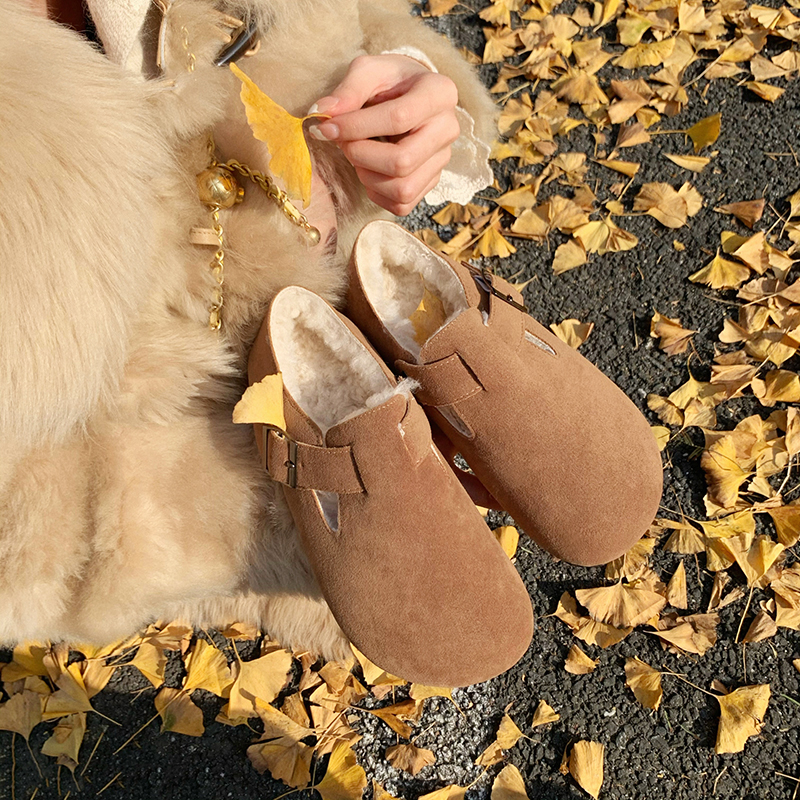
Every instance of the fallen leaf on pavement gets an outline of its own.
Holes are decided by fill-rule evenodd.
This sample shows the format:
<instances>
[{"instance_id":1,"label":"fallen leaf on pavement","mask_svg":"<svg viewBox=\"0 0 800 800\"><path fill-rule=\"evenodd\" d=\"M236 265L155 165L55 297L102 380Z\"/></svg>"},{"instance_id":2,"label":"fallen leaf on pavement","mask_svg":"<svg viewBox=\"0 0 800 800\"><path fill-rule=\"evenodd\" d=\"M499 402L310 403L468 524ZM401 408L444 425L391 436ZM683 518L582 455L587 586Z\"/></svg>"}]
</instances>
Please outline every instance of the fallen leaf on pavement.
<instances>
[{"instance_id":1,"label":"fallen leaf on pavement","mask_svg":"<svg viewBox=\"0 0 800 800\"><path fill-rule=\"evenodd\" d=\"M572 674L587 674L593 672L599 662L592 659L583 652L577 645L573 645L568 654L565 663L565 670Z\"/></svg>"},{"instance_id":2,"label":"fallen leaf on pavement","mask_svg":"<svg viewBox=\"0 0 800 800\"><path fill-rule=\"evenodd\" d=\"M548 724L559 720L560 716L546 701L540 700L535 710L531 724L531 727L535 727Z\"/></svg>"},{"instance_id":3,"label":"fallen leaf on pavement","mask_svg":"<svg viewBox=\"0 0 800 800\"><path fill-rule=\"evenodd\" d=\"M576 319L567 319L558 324L552 323L550 327L558 338L566 344L575 350L583 344L591 333L594 327L594 322L583 323Z\"/></svg>"},{"instance_id":4,"label":"fallen leaf on pavement","mask_svg":"<svg viewBox=\"0 0 800 800\"><path fill-rule=\"evenodd\" d=\"M768 684L742 687L722 696L715 697L720 705L721 713L715 748L716 753L734 753L743 751L747 739L760 734L770 697L770 688Z\"/></svg>"},{"instance_id":5,"label":"fallen leaf on pavement","mask_svg":"<svg viewBox=\"0 0 800 800\"><path fill-rule=\"evenodd\" d=\"M569 772L582 789L597 800L603 781L604 746L599 743L587 741L579 741L573 745L569 759Z\"/></svg>"},{"instance_id":6,"label":"fallen leaf on pavement","mask_svg":"<svg viewBox=\"0 0 800 800\"><path fill-rule=\"evenodd\" d=\"M757 200L739 202L723 205L715 208L714 210L721 213L731 214L741 221L743 224L752 229L757 222L761 219L765 206L765 198Z\"/></svg>"},{"instance_id":7,"label":"fallen leaf on pavement","mask_svg":"<svg viewBox=\"0 0 800 800\"><path fill-rule=\"evenodd\" d=\"M409 773L414 777L424 768L436 763L436 756L431 750L420 748L413 744L399 744L391 746L386 749L385 756L388 762L394 767Z\"/></svg>"},{"instance_id":8,"label":"fallen leaf on pavement","mask_svg":"<svg viewBox=\"0 0 800 800\"><path fill-rule=\"evenodd\" d=\"M661 673L637 658L628 658L625 663L626 685L630 688L641 705L652 710L657 710L661 702L663 695L661 680Z\"/></svg>"},{"instance_id":9,"label":"fallen leaf on pavement","mask_svg":"<svg viewBox=\"0 0 800 800\"><path fill-rule=\"evenodd\" d=\"M189 696L186 692L172 688L164 687L155 697L155 706L162 719L161 731L179 733L191 736L202 736L204 732L203 717L202 710L192 702Z\"/></svg>"},{"instance_id":10,"label":"fallen leaf on pavement","mask_svg":"<svg viewBox=\"0 0 800 800\"><path fill-rule=\"evenodd\" d=\"M683 328L677 318L673 319L665 316L656 311L651 321L650 337L655 338L660 338L659 347L670 355L684 353L687 349L691 338L697 331Z\"/></svg>"},{"instance_id":11,"label":"fallen leaf on pavement","mask_svg":"<svg viewBox=\"0 0 800 800\"><path fill-rule=\"evenodd\" d=\"M324 800L361 800L363 790L368 783L364 769L356 761L356 756L352 749L347 743L339 742L334 746L330 757L325 775L321 781L312 787L318 791Z\"/></svg>"},{"instance_id":12,"label":"fallen leaf on pavement","mask_svg":"<svg viewBox=\"0 0 800 800\"><path fill-rule=\"evenodd\" d=\"M605 622L618 628L633 627L643 624L660 612L666 604L666 598L654 592L642 588L636 583L625 584L620 581L612 586L577 590L575 594L578 601L586 607L593 618L601 622Z\"/></svg>"},{"instance_id":13,"label":"fallen leaf on pavement","mask_svg":"<svg viewBox=\"0 0 800 800\"><path fill-rule=\"evenodd\" d=\"M86 731L86 713L76 713L61 719L54 729L51 736L45 742L41 749L42 754L57 758L57 764L68 767L73 774L78 764L79 751Z\"/></svg>"},{"instance_id":14,"label":"fallen leaf on pavement","mask_svg":"<svg viewBox=\"0 0 800 800\"><path fill-rule=\"evenodd\" d=\"M490 800L529 800L525 787L524 779L516 766L512 764L507 764L500 772L495 779L492 785Z\"/></svg>"}]
</instances>

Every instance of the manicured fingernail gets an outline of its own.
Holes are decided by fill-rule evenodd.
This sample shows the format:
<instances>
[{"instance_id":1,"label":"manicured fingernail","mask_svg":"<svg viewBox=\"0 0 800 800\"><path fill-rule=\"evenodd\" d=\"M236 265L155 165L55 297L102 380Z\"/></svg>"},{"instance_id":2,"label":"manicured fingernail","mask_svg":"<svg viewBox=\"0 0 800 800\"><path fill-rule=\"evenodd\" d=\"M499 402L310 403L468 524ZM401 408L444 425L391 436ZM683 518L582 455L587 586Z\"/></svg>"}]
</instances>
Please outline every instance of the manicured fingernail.
<instances>
[{"instance_id":1,"label":"manicured fingernail","mask_svg":"<svg viewBox=\"0 0 800 800\"><path fill-rule=\"evenodd\" d=\"M321 114L328 114L332 112L335 107L339 104L339 100L337 97L323 97L309 109L308 114L320 113Z\"/></svg>"},{"instance_id":2,"label":"manicured fingernail","mask_svg":"<svg viewBox=\"0 0 800 800\"><path fill-rule=\"evenodd\" d=\"M339 129L337 125L329 122L326 122L320 125L309 126L309 133L316 139L324 141L329 141L337 139L339 136Z\"/></svg>"}]
</instances>

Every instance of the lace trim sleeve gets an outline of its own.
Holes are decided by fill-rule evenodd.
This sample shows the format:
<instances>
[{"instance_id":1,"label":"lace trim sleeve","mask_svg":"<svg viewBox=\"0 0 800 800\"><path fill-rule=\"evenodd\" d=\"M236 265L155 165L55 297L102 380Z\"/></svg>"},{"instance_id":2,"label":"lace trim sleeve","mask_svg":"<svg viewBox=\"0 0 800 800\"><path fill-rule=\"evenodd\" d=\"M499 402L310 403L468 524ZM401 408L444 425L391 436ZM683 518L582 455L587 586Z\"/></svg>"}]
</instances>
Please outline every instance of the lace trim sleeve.
<instances>
[{"instance_id":1,"label":"lace trim sleeve","mask_svg":"<svg viewBox=\"0 0 800 800\"><path fill-rule=\"evenodd\" d=\"M457 119L462 133L452 146L452 155L448 166L443 170L439 183L424 198L429 205L437 205L447 202L455 202L463 205L470 202L476 192L492 184L494 180L494 175L489 164L490 145L478 138L474 131L475 121L468 112L459 106L456 110ZM439 72L423 51L413 47L405 46L384 52L384 54L397 54L413 58L434 72Z\"/></svg>"}]
</instances>

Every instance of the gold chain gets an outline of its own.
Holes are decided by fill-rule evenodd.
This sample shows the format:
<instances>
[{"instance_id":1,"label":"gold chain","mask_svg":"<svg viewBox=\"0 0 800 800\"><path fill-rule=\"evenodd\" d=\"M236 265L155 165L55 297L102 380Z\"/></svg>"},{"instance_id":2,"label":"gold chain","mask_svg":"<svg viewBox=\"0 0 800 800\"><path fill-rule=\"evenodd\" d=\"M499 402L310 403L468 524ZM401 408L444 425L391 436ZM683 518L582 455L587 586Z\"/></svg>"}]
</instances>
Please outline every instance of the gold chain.
<instances>
[{"instance_id":1,"label":"gold chain","mask_svg":"<svg viewBox=\"0 0 800 800\"><path fill-rule=\"evenodd\" d=\"M215 158L213 138L209 138L209 166L197 176L201 201L211 210L213 224L212 231L217 240L217 248L210 265L211 272L216 283L209 308L209 327L218 332L222 326L222 312L224 301L224 234L220 219L220 209L232 207L243 200L245 190L238 185L235 175L249 178L279 207L291 222L302 229L313 246L320 242L320 233L292 203L287 194L276 185L267 175L251 168L234 159L221 163Z\"/></svg>"},{"instance_id":2,"label":"gold chain","mask_svg":"<svg viewBox=\"0 0 800 800\"><path fill-rule=\"evenodd\" d=\"M195 55L191 52L190 47L188 29L184 26L182 26L181 31L183 48L186 53L187 61L187 71L191 73L194 72L196 61Z\"/></svg>"},{"instance_id":3,"label":"gold chain","mask_svg":"<svg viewBox=\"0 0 800 800\"><path fill-rule=\"evenodd\" d=\"M265 192L268 198L274 202L291 222L301 228L307 235L314 246L320 242L320 231L310 224L307 218L291 201L286 192L281 189L266 175L243 164L237 160L232 159L225 162L222 166L251 180Z\"/></svg>"},{"instance_id":4,"label":"gold chain","mask_svg":"<svg viewBox=\"0 0 800 800\"><path fill-rule=\"evenodd\" d=\"M224 235L219 214L219 206L215 205L211 209L214 224L212 228L217 237L219 246L215 253L210 266L212 274L216 282L213 292L211 304L209 308L209 326L211 330L220 331L222 324L222 309L224 301L223 293L224 275Z\"/></svg>"}]
</instances>

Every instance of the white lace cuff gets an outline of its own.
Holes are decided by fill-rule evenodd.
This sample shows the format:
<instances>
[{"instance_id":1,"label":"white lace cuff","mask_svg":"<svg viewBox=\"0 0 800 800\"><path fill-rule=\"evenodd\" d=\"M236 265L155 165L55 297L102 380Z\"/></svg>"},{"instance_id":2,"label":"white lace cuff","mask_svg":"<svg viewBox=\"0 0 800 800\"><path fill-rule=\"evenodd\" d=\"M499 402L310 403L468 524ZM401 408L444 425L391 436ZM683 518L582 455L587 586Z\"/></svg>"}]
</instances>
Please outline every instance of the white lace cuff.
<instances>
[{"instance_id":1,"label":"white lace cuff","mask_svg":"<svg viewBox=\"0 0 800 800\"><path fill-rule=\"evenodd\" d=\"M455 111L462 135L453 143L451 160L443 171L439 182L424 198L429 205L437 205L447 202L455 202L463 205L469 203L476 192L492 184L494 180L494 175L489 165L490 145L476 137L474 130L474 120L468 112L459 106ZM433 72L439 72L423 51L413 47L404 46L382 53L403 55L415 59Z\"/></svg>"}]
</instances>

